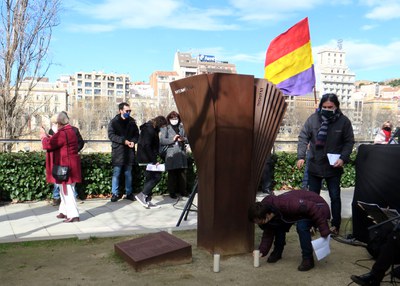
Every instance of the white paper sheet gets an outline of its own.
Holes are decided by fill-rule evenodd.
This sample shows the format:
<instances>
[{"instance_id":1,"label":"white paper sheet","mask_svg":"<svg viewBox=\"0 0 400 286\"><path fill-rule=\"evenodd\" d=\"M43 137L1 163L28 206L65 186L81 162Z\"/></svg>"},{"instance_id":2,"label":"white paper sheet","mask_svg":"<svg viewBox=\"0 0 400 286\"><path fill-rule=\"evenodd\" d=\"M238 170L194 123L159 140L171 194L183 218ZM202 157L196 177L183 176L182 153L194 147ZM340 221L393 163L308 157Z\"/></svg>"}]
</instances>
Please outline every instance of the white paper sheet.
<instances>
[{"instance_id":1,"label":"white paper sheet","mask_svg":"<svg viewBox=\"0 0 400 286\"><path fill-rule=\"evenodd\" d=\"M330 235L327 236L329 237L325 238L321 237L312 241L312 244L317 260L320 260L324 258L330 254L330 244L329 246L330 239Z\"/></svg>"},{"instance_id":2,"label":"white paper sheet","mask_svg":"<svg viewBox=\"0 0 400 286\"><path fill-rule=\"evenodd\" d=\"M146 167L146 171L155 171L164 172L165 170L165 164L160 164L156 165L152 164L148 164Z\"/></svg>"},{"instance_id":3,"label":"white paper sheet","mask_svg":"<svg viewBox=\"0 0 400 286\"><path fill-rule=\"evenodd\" d=\"M334 165L339 158L340 158L340 154L327 153L328 158L330 165Z\"/></svg>"}]
</instances>

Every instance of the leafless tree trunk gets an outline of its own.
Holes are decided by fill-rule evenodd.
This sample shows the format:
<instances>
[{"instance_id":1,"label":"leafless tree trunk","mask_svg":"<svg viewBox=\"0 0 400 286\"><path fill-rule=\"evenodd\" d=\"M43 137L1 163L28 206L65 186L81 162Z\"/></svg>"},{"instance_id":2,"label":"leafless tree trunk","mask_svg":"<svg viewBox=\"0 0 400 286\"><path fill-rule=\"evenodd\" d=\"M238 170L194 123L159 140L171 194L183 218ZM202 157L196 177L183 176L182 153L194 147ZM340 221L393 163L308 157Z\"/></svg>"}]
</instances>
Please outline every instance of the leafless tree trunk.
<instances>
[{"instance_id":1,"label":"leafless tree trunk","mask_svg":"<svg viewBox=\"0 0 400 286\"><path fill-rule=\"evenodd\" d=\"M0 103L0 137L7 139L16 139L24 134L32 116L34 116L26 105L33 87L46 73L51 63L46 62L46 58L52 34L52 28L59 24L57 17L60 6L60 0L1 0L0 6L1 10L0 19ZM22 94L20 91L21 84L26 76L32 79L27 90ZM3 147L4 151L8 151L13 147L8 144Z\"/></svg>"}]
</instances>

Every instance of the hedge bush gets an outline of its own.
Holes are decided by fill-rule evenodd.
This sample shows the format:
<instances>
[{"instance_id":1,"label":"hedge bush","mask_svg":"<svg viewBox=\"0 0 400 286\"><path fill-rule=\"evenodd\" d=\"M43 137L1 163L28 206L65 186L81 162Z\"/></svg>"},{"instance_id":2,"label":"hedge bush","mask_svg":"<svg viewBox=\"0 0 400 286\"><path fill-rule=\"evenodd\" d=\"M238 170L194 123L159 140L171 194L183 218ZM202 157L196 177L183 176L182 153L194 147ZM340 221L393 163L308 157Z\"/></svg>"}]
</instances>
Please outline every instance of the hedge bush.
<instances>
[{"instance_id":1,"label":"hedge bush","mask_svg":"<svg viewBox=\"0 0 400 286\"><path fill-rule=\"evenodd\" d=\"M21 152L17 153L0 153L0 201L6 201L10 200L22 202L21 201L43 200L50 199L52 194L52 185L47 183L45 177L45 152ZM111 195L111 179L112 175L111 154L105 153L81 154L83 182L77 185L77 190L80 198L84 199L88 197L106 197ZM277 152L273 157L274 173L273 182L275 190L293 188L300 188L303 175L303 170L297 170L296 165L297 158L295 153ZM351 155L351 162L345 166L341 182L343 187L350 187L355 185L355 172L354 163L356 153ZM139 192L143 184L143 169L135 165L132 172L134 192ZM187 172L188 188L188 192L191 193L196 175L196 168L193 158L189 155L189 168ZM165 171L160 182L154 190L154 194L162 194L167 192L167 174ZM121 181L121 189L125 184Z\"/></svg>"}]
</instances>

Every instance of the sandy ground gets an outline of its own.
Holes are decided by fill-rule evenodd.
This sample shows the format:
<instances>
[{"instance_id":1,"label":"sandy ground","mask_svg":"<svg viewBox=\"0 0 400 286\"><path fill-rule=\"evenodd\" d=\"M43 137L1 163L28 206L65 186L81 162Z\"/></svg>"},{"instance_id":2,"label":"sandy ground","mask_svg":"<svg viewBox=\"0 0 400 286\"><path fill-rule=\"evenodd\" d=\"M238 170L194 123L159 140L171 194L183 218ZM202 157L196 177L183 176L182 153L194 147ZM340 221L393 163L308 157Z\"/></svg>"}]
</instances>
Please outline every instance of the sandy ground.
<instances>
[{"instance_id":1,"label":"sandy ground","mask_svg":"<svg viewBox=\"0 0 400 286\"><path fill-rule=\"evenodd\" d=\"M301 260L298 238L294 227L287 236L287 244L284 252L283 259L274 264L266 263L266 258L261 258L261 264L259 268L254 268L252 253L248 254L221 258L220 273L213 273L213 256L209 253L196 247L196 231L186 231L174 232L174 235L192 244L192 263L175 266L157 267L138 272L114 253L114 243L125 241L133 237L105 238L94 238L87 240L58 240L43 242L31 242L20 244L0 244L0 273L1 285L144 285L316 285L347 285L351 282L350 275L355 274L362 274L369 271L362 266L370 268L373 263L365 248L342 243L331 240L331 254L323 260L316 262L316 267L308 272L299 272L297 268ZM257 245L261 232L257 229L255 245Z\"/></svg>"}]
</instances>

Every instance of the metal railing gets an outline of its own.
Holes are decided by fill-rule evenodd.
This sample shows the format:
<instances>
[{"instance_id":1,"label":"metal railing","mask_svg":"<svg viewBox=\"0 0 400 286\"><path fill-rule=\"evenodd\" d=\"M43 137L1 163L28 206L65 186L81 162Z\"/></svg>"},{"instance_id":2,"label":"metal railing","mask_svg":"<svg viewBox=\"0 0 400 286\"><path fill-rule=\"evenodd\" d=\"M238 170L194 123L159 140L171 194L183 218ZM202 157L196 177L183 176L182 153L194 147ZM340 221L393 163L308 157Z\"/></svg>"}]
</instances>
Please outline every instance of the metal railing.
<instances>
[{"instance_id":1,"label":"metal railing","mask_svg":"<svg viewBox=\"0 0 400 286\"><path fill-rule=\"evenodd\" d=\"M34 151L42 151L41 139L17 139L19 140L11 139L0 139L0 144L12 144L13 146L11 152L16 152L23 151L27 152ZM111 152L111 142L107 139L101 140L97 140L85 140L85 145L81 153L107 153ZM275 141L273 149L275 152L279 151L292 152L296 152L298 140L282 140L280 139ZM373 141L367 140L356 140L354 147L356 150L360 145L365 144L373 144Z\"/></svg>"}]
</instances>

